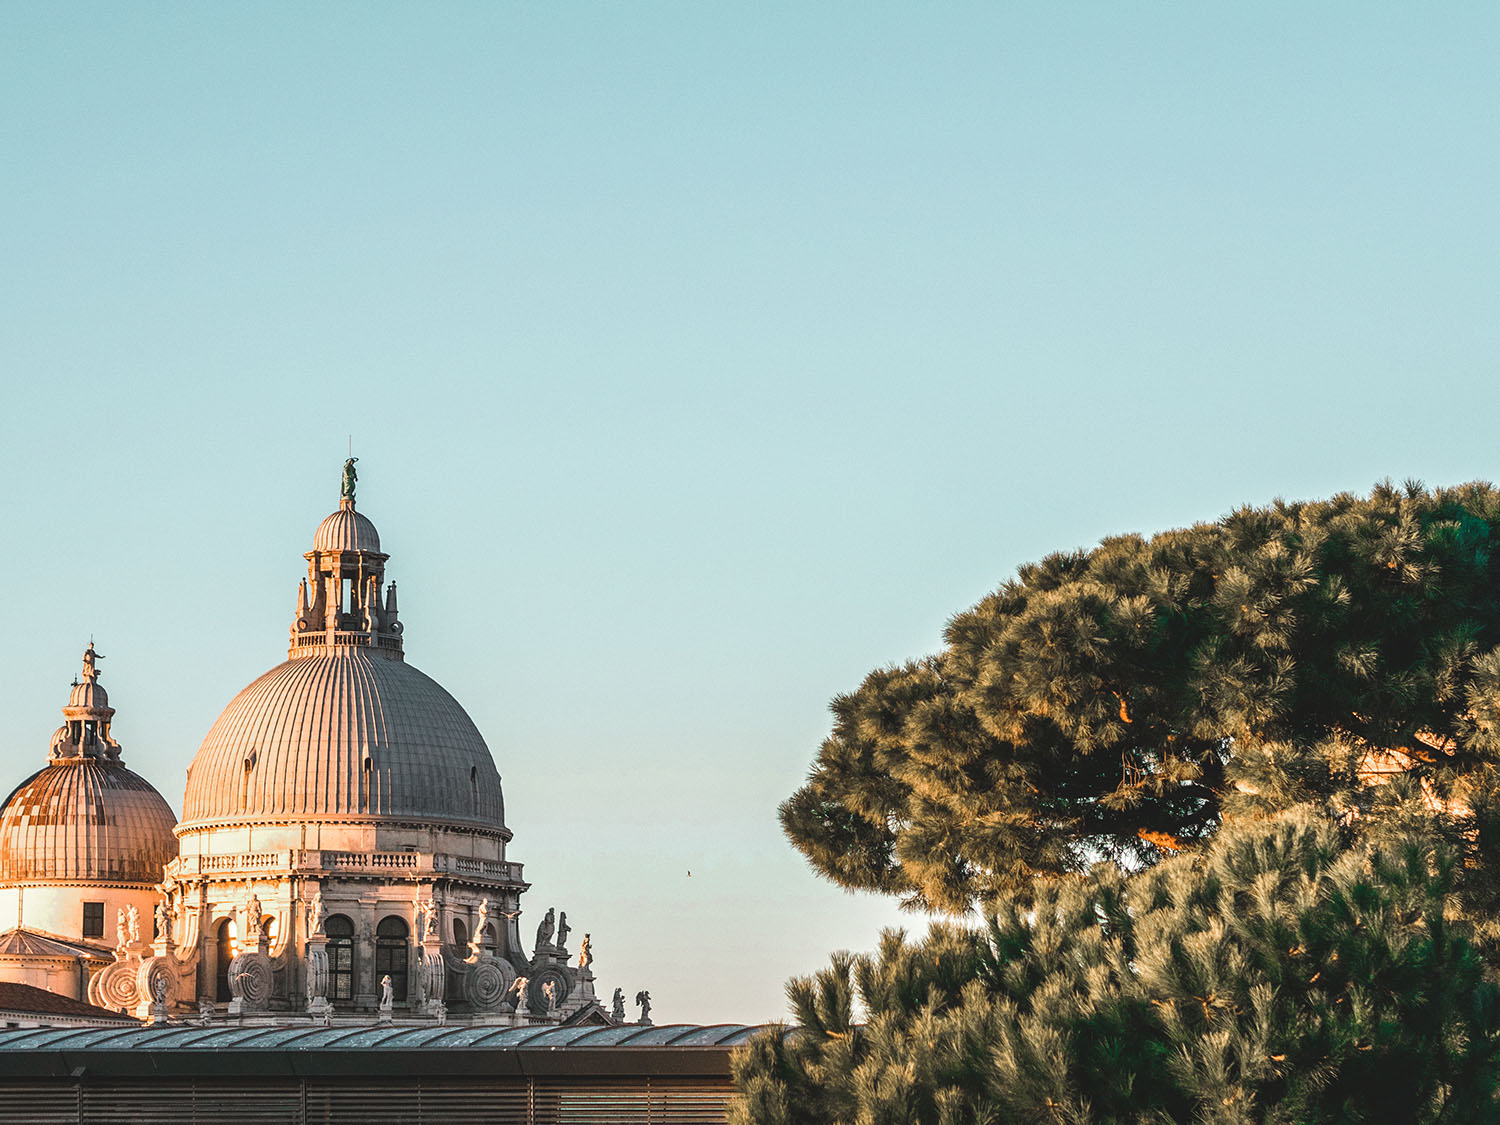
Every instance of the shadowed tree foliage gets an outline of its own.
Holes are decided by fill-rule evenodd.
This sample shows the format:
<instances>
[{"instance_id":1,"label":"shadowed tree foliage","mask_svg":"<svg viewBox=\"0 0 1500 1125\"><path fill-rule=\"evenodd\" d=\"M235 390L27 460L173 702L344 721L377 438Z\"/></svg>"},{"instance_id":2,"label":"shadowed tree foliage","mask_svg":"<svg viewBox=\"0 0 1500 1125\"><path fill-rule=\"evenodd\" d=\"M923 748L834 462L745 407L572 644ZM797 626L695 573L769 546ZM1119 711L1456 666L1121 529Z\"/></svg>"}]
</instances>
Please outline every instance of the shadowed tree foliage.
<instances>
[{"instance_id":1,"label":"shadowed tree foliage","mask_svg":"<svg viewBox=\"0 0 1500 1125\"><path fill-rule=\"evenodd\" d=\"M1092 550L1044 558L948 624L943 651L920 661L871 673L857 690L833 702L834 722L806 784L781 807L782 826L815 868L841 885L896 894L913 907L958 912L1029 885L1036 876L1081 871L1102 857L1133 870L1208 839L1228 815L1259 815L1304 802L1335 811L1348 822L1394 824L1413 804L1473 806L1477 824L1455 840L1465 847L1488 847L1487 773L1500 756L1500 566L1491 549L1500 527L1500 495L1489 484L1439 490L1381 485L1368 496L1244 508L1215 523L1153 535L1113 537ZM1399 777L1401 785L1368 785L1377 776Z\"/></svg>"},{"instance_id":2,"label":"shadowed tree foliage","mask_svg":"<svg viewBox=\"0 0 1500 1125\"><path fill-rule=\"evenodd\" d=\"M1208 847L1129 877L1105 864L1086 876L1040 881L1027 896L1002 896L985 930L939 925L919 944L887 932L874 956L835 955L830 968L788 986L797 1029L764 1034L736 1053L735 1074L743 1095L734 1120L762 1125L980 1125L1007 1122L1473 1122L1495 1120L1500 998L1463 923L1452 919L1457 869L1452 852L1426 834L1398 831L1354 843L1330 818L1302 809L1226 827Z\"/></svg>"}]
</instances>

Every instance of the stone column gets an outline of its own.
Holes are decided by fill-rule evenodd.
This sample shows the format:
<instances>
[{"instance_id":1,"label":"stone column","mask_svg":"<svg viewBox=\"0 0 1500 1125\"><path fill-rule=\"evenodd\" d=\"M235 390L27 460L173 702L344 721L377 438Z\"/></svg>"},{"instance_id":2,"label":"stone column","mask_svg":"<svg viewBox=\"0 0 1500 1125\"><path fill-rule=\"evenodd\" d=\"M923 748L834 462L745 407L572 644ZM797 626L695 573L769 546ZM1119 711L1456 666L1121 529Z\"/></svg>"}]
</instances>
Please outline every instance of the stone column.
<instances>
[{"instance_id":1,"label":"stone column","mask_svg":"<svg viewBox=\"0 0 1500 1125\"><path fill-rule=\"evenodd\" d=\"M327 995L329 983L329 965L326 936L321 931L307 938L304 955L304 967L306 979L307 1012L313 1019L325 1020L331 1016L332 1005Z\"/></svg>"}]
</instances>

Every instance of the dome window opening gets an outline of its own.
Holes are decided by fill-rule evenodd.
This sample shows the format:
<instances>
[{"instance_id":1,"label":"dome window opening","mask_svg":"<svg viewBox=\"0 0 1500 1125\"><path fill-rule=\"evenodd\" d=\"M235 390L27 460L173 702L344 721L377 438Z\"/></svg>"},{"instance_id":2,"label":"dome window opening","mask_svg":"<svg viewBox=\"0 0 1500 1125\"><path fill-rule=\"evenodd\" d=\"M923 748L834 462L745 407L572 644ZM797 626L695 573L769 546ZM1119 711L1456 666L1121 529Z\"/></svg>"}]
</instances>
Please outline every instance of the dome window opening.
<instances>
[{"instance_id":1,"label":"dome window opening","mask_svg":"<svg viewBox=\"0 0 1500 1125\"><path fill-rule=\"evenodd\" d=\"M329 998L333 1001L346 1003L352 1000L354 993L354 951L353 947L354 927L351 919L342 915L333 915L325 920L324 931L328 939L327 948L329 967Z\"/></svg>"},{"instance_id":2,"label":"dome window opening","mask_svg":"<svg viewBox=\"0 0 1500 1125\"><path fill-rule=\"evenodd\" d=\"M479 811L479 795L477 777L477 766L472 766L470 773L472 811L477 815Z\"/></svg>"},{"instance_id":3,"label":"dome window opening","mask_svg":"<svg viewBox=\"0 0 1500 1125\"><path fill-rule=\"evenodd\" d=\"M382 919L377 927L375 973L377 983L388 975L392 981L393 1000L403 1003L407 997L409 950L408 940L409 932L406 922L402 918L393 915Z\"/></svg>"},{"instance_id":4,"label":"dome window opening","mask_svg":"<svg viewBox=\"0 0 1500 1125\"><path fill-rule=\"evenodd\" d=\"M218 926L216 936L216 999L220 1002L227 1002L233 997L229 985L229 965L237 951L237 928L233 919L224 919Z\"/></svg>"}]
</instances>

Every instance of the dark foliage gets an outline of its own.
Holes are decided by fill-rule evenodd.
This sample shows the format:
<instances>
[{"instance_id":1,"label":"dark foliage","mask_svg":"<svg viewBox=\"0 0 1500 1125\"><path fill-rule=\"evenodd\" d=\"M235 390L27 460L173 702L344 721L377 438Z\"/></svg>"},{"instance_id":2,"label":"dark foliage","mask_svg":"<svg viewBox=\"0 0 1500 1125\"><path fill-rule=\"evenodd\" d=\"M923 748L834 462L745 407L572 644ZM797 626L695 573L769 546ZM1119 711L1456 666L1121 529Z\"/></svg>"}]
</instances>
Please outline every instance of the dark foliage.
<instances>
[{"instance_id":1,"label":"dark foliage","mask_svg":"<svg viewBox=\"0 0 1500 1125\"><path fill-rule=\"evenodd\" d=\"M737 1120L768 1125L1048 1122L1472 1122L1494 1120L1500 997L1462 923L1452 921L1457 870L1450 851L1418 832L1351 844L1333 822L1304 809L1225 828L1204 851L1168 860L1131 878L1106 865L1085 877L1041 881L1026 898L1006 896L983 931L939 925L919 944L888 932L874 956L836 955L829 969L788 986L797 1030L763 1035L736 1054L735 1070L744 1098Z\"/></svg>"},{"instance_id":2,"label":"dark foliage","mask_svg":"<svg viewBox=\"0 0 1500 1125\"><path fill-rule=\"evenodd\" d=\"M1370 496L1242 509L1212 525L1106 540L1093 551L1054 555L1032 566L948 625L944 651L917 663L879 670L833 704L834 724L806 784L780 810L786 833L819 871L845 886L897 894L915 907L959 912L1029 885L1036 876L1082 870L1102 857L1133 870L1208 839L1226 818L1308 803L1375 824L1378 807L1414 797L1437 804L1482 802L1480 778L1500 754L1500 562L1491 553L1500 525L1500 495L1486 483L1451 489L1377 487ZM1406 780L1395 788L1366 784L1376 772Z\"/></svg>"}]
</instances>

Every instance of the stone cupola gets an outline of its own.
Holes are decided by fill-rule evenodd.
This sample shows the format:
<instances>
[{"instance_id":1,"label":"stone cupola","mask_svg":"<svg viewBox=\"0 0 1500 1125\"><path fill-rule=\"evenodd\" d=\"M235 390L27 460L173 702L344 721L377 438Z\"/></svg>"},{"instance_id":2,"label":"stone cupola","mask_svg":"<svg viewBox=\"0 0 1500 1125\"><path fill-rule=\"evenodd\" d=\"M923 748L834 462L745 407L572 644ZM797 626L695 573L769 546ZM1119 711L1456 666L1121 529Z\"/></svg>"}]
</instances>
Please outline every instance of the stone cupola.
<instances>
[{"instance_id":1,"label":"stone cupola","mask_svg":"<svg viewBox=\"0 0 1500 1125\"><path fill-rule=\"evenodd\" d=\"M355 509L355 457L345 462L340 508L324 519L315 533L313 549L305 554L309 570L299 589L288 654L290 659L325 654L329 649L359 647L392 660L404 659L395 583L385 584L384 568L389 556L381 552L378 532L370 520Z\"/></svg>"}]
</instances>

